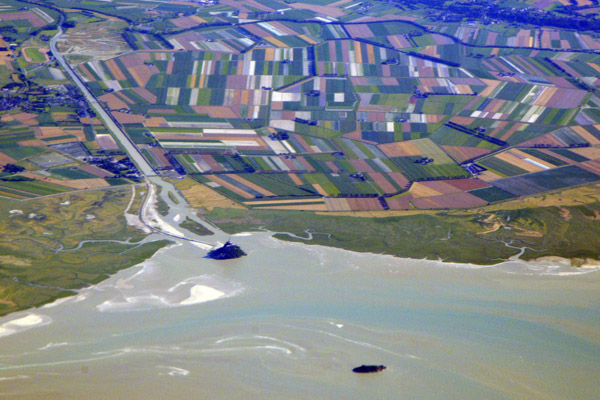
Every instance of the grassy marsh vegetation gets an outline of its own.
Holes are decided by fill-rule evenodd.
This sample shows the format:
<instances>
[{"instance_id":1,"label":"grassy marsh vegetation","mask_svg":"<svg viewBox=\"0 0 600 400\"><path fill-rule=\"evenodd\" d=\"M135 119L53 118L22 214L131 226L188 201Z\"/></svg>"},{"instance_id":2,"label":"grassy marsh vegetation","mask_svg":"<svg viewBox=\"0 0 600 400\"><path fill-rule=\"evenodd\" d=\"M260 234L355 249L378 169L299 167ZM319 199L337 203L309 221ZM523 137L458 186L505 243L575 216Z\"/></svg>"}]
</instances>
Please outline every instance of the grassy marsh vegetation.
<instances>
[{"instance_id":1,"label":"grassy marsh vegetation","mask_svg":"<svg viewBox=\"0 0 600 400\"><path fill-rule=\"evenodd\" d=\"M168 241L157 241L141 245L135 244L147 236L127 225L123 213L131 198L132 192L130 187L91 191L83 191L25 201L0 200L0 315L48 303L58 298L75 294L75 290L101 281L120 270L141 262L169 243ZM132 243L117 243L113 241L128 241Z\"/></svg>"},{"instance_id":2,"label":"grassy marsh vegetation","mask_svg":"<svg viewBox=\"0 0 600 400\"><path fill-rule=\"evenodd\" d=\"M202 225L189 218L186 218L179 226L183 228L200 236L212 235L214 233L213 232L209 230Z\"/></svg>"},{"instance_id":3,"label":"grassy marsh vegetation","mask_svg":"<svg viewBox=\"0 0 600 400\"><path fill-rule=\"evenodd\" d=\"M256 230L263 227L274 232L286 232L308 238L308 231L314 236L312 240L298 239L285 234L276 234L281 239L342 248L355 251L389 254L400 257L439 259L451 262L472 263L483 265L499 263L520 252L520 248L527 247L521 258L528 260L546 256L559 256L572 259L600 259L600 192L596 185L469 210L422 211L387 213L325 213L260 210L222 209L216 208L206 214L209 219L229 233Z\"/></svg>"}]
</instances>

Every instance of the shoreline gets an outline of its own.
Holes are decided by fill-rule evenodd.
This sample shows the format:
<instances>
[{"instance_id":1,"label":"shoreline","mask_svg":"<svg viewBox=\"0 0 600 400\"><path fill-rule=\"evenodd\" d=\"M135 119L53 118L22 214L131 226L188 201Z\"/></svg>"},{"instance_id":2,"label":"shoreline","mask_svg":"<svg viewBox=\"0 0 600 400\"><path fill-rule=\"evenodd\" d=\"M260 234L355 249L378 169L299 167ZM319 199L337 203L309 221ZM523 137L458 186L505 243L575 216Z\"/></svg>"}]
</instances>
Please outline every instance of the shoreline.
<instances>
[{"instance_id":1,"label":"shoreline","mask_svg":"<svg viewBox=\"0 0 600 400\"><path fill-rule=\"evenodd\" d=\"M331 235L327 233L320 233L312 232L309 238L304 238L293 233L289 232L278 232L267 230L258 230L254 231L245 231L238 233L232 233L231 236L242 235L251 235L254 233L269 233L273 238L290 243L295 243L304 244L312 246L320 246L353 252L360 254L367 254L379 256L389 256L398 259L422 261L437 263L457 265L472 266L478 268L494 267L509 262L535 263L552 262L557 263L576 268L582 268L591 269L600 268L600 259L595 259L588 257L584 258L578 257L569 258L558 255L554 255L531 258L521 258L524 249L515 247L515 249L521 250L519 255L519 253L494 263L483 263L479 264L471 262L453 261L448 261L444 259L420 258L408 256L400 256L390 253L381 253L370 251L362 251L355 249L335 246L314 242L314 237L311 235Z\"/></svg>"},{"instance_id":2,"label":"shoreline","mask_svg":"<svg viewBox=\"0 0 600 400\"><path fill-rule=\"evenodd\" d=\"M48 301L38 305L13 311L4 315L0 315L0 338L11 335L32 327L46 325L52 321L34 322L34 319L43 318L45 317L32 312L55 307L72 300L83 296L82 291L97 287L118 274L130 269L138 267L151 260L164 252L181 245L178 241L169 240L166 244L157 250L151 255L131 265L123 267L99 281L79 288L73 289L70 294L60 293L64 295L52 297ZM197 284L191 287L189 296L179 303L182 305L191 305L219 299L219 298L228 297L228 294L214 288L204 285ZM127 287L127 281L138 274L134 274L133 276L123 281L122 279L117 282L117 286ZM23 317L12 320L1 322L4 319L19 315L21 313L30 313ZM160 233L157 238L146 242L151 243L165 240ZM22 329L16 329L11 326L16 324ZM19 321L22 319L26 322L22 325Z\"/></svg>"},{"instance_id":3,"label":"shoreline","mask_svg":"<svg viewBox=\"0 0 600 400\"><path fill-rule=\"evenodd\" d=\"M390 257L395 260L417 261L444 268L451 268L470 269L474 270L492 268L497 269L506 263L514 263L524 266L531 263L536 264L544 263L557 264L557 268L566 267L586 271L581 273L593 272L600 269L600 259L596 260L591 258L567 258L556 255L527 259L520 258L518 254L507 259L488 264L479 264L470 262L450 261L439 259L404 257L388 253L379 253L371 251L362 251L323 244L313 241L314 237L310 234L306 239L289 232L279 232L263 229L232 233L230 237L246 237L258 234L265 234L271 238L285 242L289 244L314 246L366 255L382 257ZM122 268L102 280L89 285L74 289L71 295L57 296L42 304L32 307L22 309L0 316L2 319L6 317L30 310L37 310L57 306L81 294L81 290L92 288L102 283L116 275L128 269L137 267L168 250L181 244L177 241L170 240L167 244L156 251L148 257L134 264ZM194 285L190 291L190 296L181 302L182 305L191 305L219 299L228 296L219 290L203 285ZM151 243L165 240L160 233L155 233L158 237L154 240L146 242ZM574 275L572 271L562 274L560 272L551 275L558 276ZM3 334L0 328L0 338L13 333Z\"/></svg>"},{"instance_id":4,"label":"shoreline","mask_svg":"<svg viewBox=\"0 0 600 400\"><path fill-rule=\"evenodd\" d=\"M558 268L563 267L567 267L581 269L588 269L584 273L600 270L600 260L595 260L587 259L588 264L578 266L571 264L571 259L558 256L548 256L531 259L514 258L500 261L494 264L481 264L430 259L424 258L402 257L386 253L378 253L370 251L360 251L333 246L326 245L319 243L308 243L313 239L295 240L287 240L275 235L290 234L287 232L275 232L267 230L261 230L259 231L247 231L231 234L232 239L237 236L244 237L252 236L254 234L264 234L276 240L280 240L288 244L301 245L306 245L354 253L358 255L363 255L382 257L389 257L395 260L406 261L415 261L427 263L431 266L438 266L444 268L455 268L472 270L487 269L491 268L496 269L504 264L510 263L514 263L522 265L546 263L556 263Z\"/></svg>"},{"instance_id":5,"label":"shoreline","mask_svg":"<svg viewBox=\"0 0 600 400\"><path fill-rule=\"evenodd\" d=\"M473 210L472 214L457 215L452 213L420 214L383 218L373 218L342 216L330 216L319 213L254 209L246 210L214 209L210 211L204 210L204 217L227 233L234 234L241 232L268 231L276 232L278 238L285 241L318 244L365 253L388 254L401 258L426 259L482 265L494 265L507 261L519 254L522 261L534 261L546 257L559 257L567 259L574 265L593 266L600 258L600 228L590 215L599 211L597 205L564 206L570 213L569 221L564 219L559 208L554 206L497 211ZM491 231L490 226L498 226Z\"/></svg>"},{"instance_id":6,"label":"shoreline","mask_svg":"<svg viewBox=\"0 0 600 400\"><path fill-rule=\"evenodd\" d=\"M170 242L177 245L170 240L167 240L158 236L155 240L146 241L142 244L144 245L162 241L166 243L155 251L150 255L141 260L136 260L133 264L129 265L126 264L112 273L106 274L104 278L96 282L92 282L86 285L80 287L62 291L55 296L49 297L47 300L33 306L21 308L0 316L0 320L15 314L25 312L32 310L38 310L57 306L81 294L80 291L89 288L94 287L109 279L118 273L137 266L151 259L159 252L164 249L171 247ZM3 335L2 325L0 325L0 338L7 335Z\"/></svg>"},{"instance_id":7,"label":"shoreline","mask_svg":"<svg viewBox=\"0 0 600 400\"><path fill-rule=\"evenodd\" d=\"M146 266L146 273L129 280L144 266L123 272L96 289L83 290L88 299L78 304L73 300L52 310L36 312L53 318L51 325L34 328L4 338L8 350L2 377L31 376L30 381L11 385L20 393L46 390L49 384L57 385L62 396L77 395L92 381L112 388L111 396L156 398L153 393L167 393L174 398L185 398L194 393L210 397L202 388L214 388L215 398L223 398L222 386L238 382L241 396L248 391L247 376L259 388L266 382L287 379L277 396L284 397L298 385L309 388L298 397L317 393L317 398L331 397L331 385L342 381L352 399L358 381L368 399L374 385L352 374L351 368L366 362L388 365L388 372L365 379L376 379L377 390L391 388L384 396L394 398L400 378L412 389L414 375L423 379L413 392L417 398L423 387L439 383L444 389L455 382L445 380L454 364L461 374L455 385L480 387L480 379L496 379L511 390L515 375L523 383L542 374L556 382L561 375L570 386L590 379L580 374L592 365L579 355L597 348L594 332L586 323L590 299L596 305L594 287L600 275L585 277L549 277L523 276L487 268L482 271L464 271L463 266L431 261L406 263L390 256L377 257L324 247L314 248L272 239L269 233L244 233L231 239L248 249L250 260L222 265L208 260L199 263L190 243L163 249ZM197 284L227 292L219 283L224 276L246 290L228 299L178 308ZM569 369L577 381L554 368L561 359L578 367ZM486 370L465 380L461 377L480 367L485 359ZM108 299L118 306L107 311L96 308ZM538 389L547 387L546 381L532 379ZM321 382L327 390L315 392L314 382ZM126 309L117 307L129 299L135 302ZM253 371L258 361L271 368ZM501 374L508 362L513 371L506 375ZM123 290L116 285L119 279L131 289ZM117 369L123 383L113 384ZM169 375L171 368L179 368L181 375ZM141 396L136 388L152 386ZM208 273L214 280L196 277ZM578 351L564 352L565 345ZM472 397L485 399L487 392ZM462 355L457 367L456 354ZM526 363L518 357L526 354ZM541 367L532 368L533 361Z\"/></svg>"},{"instance_id":8,"label":"shoreline","mask_svg":"<svg viewBox=\"0 0 600 400\"><path fill-rule=\"evenodd\" d=\"M547 256L529 260L525 260L517 257L492 264L479 264L464 262L457 262L422 258L402 257L391 254L359 251L315 243L310 243L311 239L301 240L286 240L280 237L287 232L277 232L265 230L259 231L245 231L232 234L232 238L239 237L251 237L255 235L262 235L293 246L315 246L330 250L354 253L361 256L370 256L381 257L397 261L423 262L429 267L471 270L492 269L508 273L515 274L562 277L570 277L600 271L600 260L585 259L585 264L575 265L572 259L556 256ZM44 315L39 315L37 311L57 306L82 296L82 290L87 290L98 286L114 276L131 268L139 267L163 253L181 245L178 241L171 241L143 260L118 270L101 281L74 290L72 295L54 298L38 306L15 311L0 317L0 321L13 317L13 318L0 323L0 337L9 336L34 327L43 326L51 323L52 319ZM178 302L178 306L189 306L217 300L229 297L232 295L203 283L193 282L189 289L189 295ZM118 286L127 287L126 281L132 277L117 282ZM555 271L563 268L577 269L574 271ZM544 268L526 268L529 264ZM165 240L158 237L152 242ZM509 267L519 267L513 270Z\"/></svg>"},{"instance_id":9,"label":"shoreline","mask_svg":"<svg viewBox=\"0 0 600 400\"><path fill-rule=\"evenodd\" d=\"M144 261L169 242L162 236L152 236L130 226L125 215L135 200L138 192L134 186L88 191L82 191L63 193L59 196L48 196L25 202L6 200L0 201L0 213L4 215L2 232L2 261L4 273L2 277L3 297L0 306L0 316L43 306L76 294L77 290L104 280L118 271ZM32 215L42 217L32 221Z\"/></svg>"},{"instance_id":10,"label":"shoreline","mask_svg":"<svg viewBox=\"0 0 600 400\"><path fill-rule=\"evenodd\" d=\"M569 263L569 266L576 268L583 269L600 269L600 259L595 259L587 257L585 258L567 258L559 256L546 256L526 261L544 262Z\"/></svg>"}]
</instances>

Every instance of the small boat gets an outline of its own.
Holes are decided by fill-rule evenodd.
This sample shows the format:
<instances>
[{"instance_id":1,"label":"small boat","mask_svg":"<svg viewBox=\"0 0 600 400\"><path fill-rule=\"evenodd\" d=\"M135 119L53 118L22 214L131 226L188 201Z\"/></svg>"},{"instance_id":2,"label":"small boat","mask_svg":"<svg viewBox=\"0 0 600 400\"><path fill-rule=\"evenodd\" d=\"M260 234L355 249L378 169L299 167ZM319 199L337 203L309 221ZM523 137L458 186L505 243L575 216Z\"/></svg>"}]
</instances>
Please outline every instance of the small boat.
<instances>
[{"instance_id":1,"label":"small boat","mask_svg":"<svg viewBox=\"0 0 600 400\"><path fill-rule=\"evenodd\" d=\"M382 365L361 365L361 366L354 368L352 371L356 373L373 373L380 372L386 369L386 366Z\"/></svg>"},{"instance_id":2,"label":"small boat","mask_svg":"<svg viewBox=\"0 0 600 400\"><path fill-rule=\"evenodd\" d=\"M228 241L222 246L211 250L207 253L206 258L209 258L217 260L225 260L239 258L246 255L246 254L239 246L234 244Z\"/></svg>"}]
</instances>

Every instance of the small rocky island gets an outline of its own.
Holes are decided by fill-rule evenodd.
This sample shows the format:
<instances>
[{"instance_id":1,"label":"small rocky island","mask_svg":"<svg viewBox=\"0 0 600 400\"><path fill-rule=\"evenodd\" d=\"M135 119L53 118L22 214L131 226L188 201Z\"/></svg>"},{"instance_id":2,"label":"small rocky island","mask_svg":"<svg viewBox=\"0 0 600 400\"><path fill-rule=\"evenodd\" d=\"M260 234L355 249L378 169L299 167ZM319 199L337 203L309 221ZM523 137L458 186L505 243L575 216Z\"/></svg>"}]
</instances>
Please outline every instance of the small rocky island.
<instances>
[{"instance_id":1,"label":"small rocky island","mask_svg":"<svg viewBox=\"0 0 600 400\"><path fill-rule=\"evenodd\" d=\"M373 373L380 372L386 369L386 366L382 365L361 365L361 366L354 368L352 371L356 373Z\"/></svg>"},{"instance_id":2,"label":"small rocky island","mask_svg":"<svg viewBox=\"0 0 600 400\"><path fill-rule=\"evenodd\" d=\"M223 260L234 259L239 258L246 255L246 254L239 246L234 244L228 241L222 246L211 250L207 253L206 258L209 258L217 260Z\"/></svg>"}]
</instances>

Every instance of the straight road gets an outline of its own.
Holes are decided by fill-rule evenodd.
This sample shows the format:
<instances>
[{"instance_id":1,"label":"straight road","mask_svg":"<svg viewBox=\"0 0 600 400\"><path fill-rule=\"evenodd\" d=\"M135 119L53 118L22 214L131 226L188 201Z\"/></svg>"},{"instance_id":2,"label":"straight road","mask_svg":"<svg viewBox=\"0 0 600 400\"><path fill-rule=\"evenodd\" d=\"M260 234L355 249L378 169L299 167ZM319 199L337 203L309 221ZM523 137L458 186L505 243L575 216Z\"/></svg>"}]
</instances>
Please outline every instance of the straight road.
<instances>
[{"instance_id":1,"label":"straight road","mask_svg":"<svg viewBox=\"0 0 600 400\"><path fill-rule=\"evenodd\" d=\"M156 176L156 174L149 163L137 147L123 130L121 126L102 106L98 100L88 88L85 83L68 63L63 56L57 49L57 43L64 32L61 26L62 22L62 16L61 21L58 25L59 32L51 39L50 46L52 53L56 59L67 72L74 83L78 86L88 102L94 110L99 118L103 120L106 126L129 156L143 176L147 177Z\"/></svg>"},{"instance_id":2,"label":"straight road","mask_svg":"<svg viewBox=\"0 0 600 400\"><path fill-rule=\"evenodd\" d=\"M58 26L59 32L52 39L50 43L50 47L53 54L57 60L81 90L90 105L101 119L105 122L105 126L109 129L115 138L121 145L131 159L136 165L143 177L147 187L147 194L139 213L141 222L154 232L170 237L184 240L196 243L200 247L206 250L212 249L215 245L199 240L190 238L183 235L176 234L173 232L179 232L163 220L157 215L154 204L156 197L161 195L156 192L155 185L162 186L164 183L161 178L157 175L141 152L124 131L120 124L116 121L112 115L104 109L98 100L88 88L83 80L68 63L63 56L57 49L57 43L64 32L61 26L63 19L62 15ZM168 190L163 190L163 195L166 202ZM215 233L214 228L206 226Z\"/></svg>"}]
</instances>

